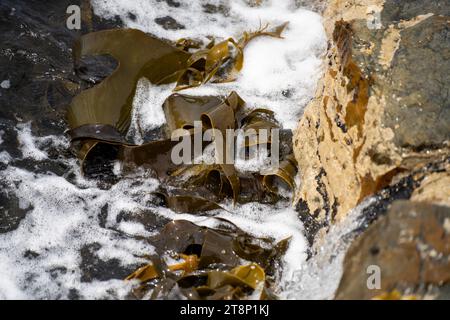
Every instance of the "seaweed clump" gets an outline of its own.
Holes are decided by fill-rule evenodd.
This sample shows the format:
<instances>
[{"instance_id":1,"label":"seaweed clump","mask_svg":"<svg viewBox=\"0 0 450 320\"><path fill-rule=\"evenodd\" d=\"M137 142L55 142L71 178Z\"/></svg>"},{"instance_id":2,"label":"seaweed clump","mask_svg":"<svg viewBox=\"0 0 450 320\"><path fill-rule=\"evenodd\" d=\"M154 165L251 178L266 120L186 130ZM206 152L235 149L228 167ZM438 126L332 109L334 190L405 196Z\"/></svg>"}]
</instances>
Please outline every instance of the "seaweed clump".
<instances>
[{"instance_id":1,"label":"seaweed clump","mask_svg":"<svg viewBox=\"0 0 450 320\"><path fill-rule=\"evenodd\" d=\"M254 32L245 32L239 40L229 38L216 44L213 40L203 48L193 39L181 39L173 44L132 29L107 30L84 35L77 41L73 53L75 67L83 57L91 55L110 55L119 62L114 72L97 85L82 92L73 99L68 112L69 133L73 148L82 162L83 173L89 175L108 165L100 164L103 156L105 162L119 160L127 173L141 167L148 170L162 183L160 189L153 193L154 201L177 212L188 213L223 210L219 203L227 198L239 203L254 201L272 204L283 197L279 187L295 188L296 163L292 154L283 154L278 170L264 174L238 172L233 163L221 162L212 164L187 162L175 164L171 157L178 143L172 139L175 132L183 129L182 139L195 140L196 122L201 123L201 135L210 129L235 143L236 136L226 136L227 129L257 130L262 129L272 130L280 128L271 111L262 108L247 112L243 99L234 90L227 97L213 96L193 96L174 93L167 97L162 107L167 121L164 138L136 145L127 141L126 134L130 126L132 103L138 80L144 76L154 85L175 83L174 92L209 82L233 81L244 64L244 47L253 39L260 36L280 37L287 23L270 30L265 26ZM187 221L177 220L169 223L159 235L149 240L158 250L158 256L150 257L151 263L138 269L126 279L138 279L141 284L134 293L139 297L146 296L150 289L152 299L167 296L175 286L187 298L205 299L229 299L244 298L255 293L259 299L273 297L269 289L270 279L275 276L273 266L287 247L288 239L275 245L271 239L257 239L245 233L229 222L221 220L221 224L228 227L216 229L201 227ZM270 153L271 137L255 135L238 146L236 152L247 153L253 145L264 145ZM217 137L213 135L209 142L202 141L201 152L213 144L216 157L227 159L234 156L233 152L217 142ZM169 256L179 260L175 263L167 263L163 258Z\"/></svg>"},{"instance_id":2,"label":"seaweed clump","mask_svg":"<svg viewBox=\"0 0 450 320\"><path fill-rule=\"evenodd\" d=\"M189 299L239 299L251 296L260 299L272 299L276 297L270 289L270 284L275 277L276 267L287 247L289 239L285 239L274 245L271 239L252 237L227 220L219 219L215 228L202 227L185 220L176 220L167 224L159 234L149 241L155 245L158 255L149 257L150 263L140 268L128 276L126 280L138 280L138 286L133 290L133 294L138 298L148 297L153 299L169 297L175 295L181 295ZM166 261L171 259L172 263Z\"/></svg>"}]
</instances>

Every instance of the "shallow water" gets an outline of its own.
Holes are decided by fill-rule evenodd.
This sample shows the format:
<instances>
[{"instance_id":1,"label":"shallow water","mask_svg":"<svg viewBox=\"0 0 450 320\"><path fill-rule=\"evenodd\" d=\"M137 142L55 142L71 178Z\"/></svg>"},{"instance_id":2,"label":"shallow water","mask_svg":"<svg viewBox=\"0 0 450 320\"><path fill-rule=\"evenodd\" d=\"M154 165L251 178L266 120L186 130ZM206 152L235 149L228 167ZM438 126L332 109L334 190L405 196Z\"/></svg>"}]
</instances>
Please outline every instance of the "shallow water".
<instances>
[{"instance_id":1,"label":"shallow water","mask_svg":"<svg viewBox=\"0 0 450 320\"><path fill-rule=\"evenodd\" d=\"M16 113L1 113L0 140L1 221L0 238L0 298L75 299L128 298L131 284L121 280L145 261L143 256L153 253L154 248L142 239L154 234L170 219L187 219L202 225L213 226L211 215L227 218L252 235L270 237L276 240L292 237L291 243L279 271L277 292L281 298L331 298L339 280L341 260L346 247L320 246L317 256L307 261L308 246L303 226L290 201L281 202L274 206L251 203L234 207L229 203L223 204L227 211L210 212L207 216L179 214L151 203L149 193L158 188L158 182L139 171L133 176L122 176L118 165L115 172L119 179L113 185L85 179L81 174L78 160L68 151L69 142L63 131L65 127L62 108L46 123L38 108L26 113L19 107ZM108 1L92 0L92 7L99 17L120 19L124 26L140 29L171 41L181 37L194 37L207 42L206 36L211 35L221 38L232 36L238 38L243 31L257 29L262 21L275 25L289 20L289 26L282 39L260 38L252 41L245 51L244 69L236 82L224 84L210 84L182 92L189 94L226 94L235 89L248 103L247 108L264 107L274 110L277 118L285 129L293 129L298 121L307 102L313 97L316 81L320 75L321 56L327 46L320 15L298 7L291 1L268 1L260 8L246 6L245 1L136 1L116 0ZM173 86L153 87L143 78L139 84L133 105L133 118L129 136L139 144L146 138L135 128L139 127L146 132L163 124L165 120L161 107L162 102L171 92ZM4 73L0 92L5 97L24 85L9 71ZM356 227L351 222L329 233L330 243L334 243ZM166 19L165 28L154 20L168 15L177 21ZM29 12L2 7L4 13L24 14ZM11 52L15 58L21 53L12 47ZM8 101L14 104L20 98L16 95ZM69 95L62 95L62 101L67 102ZM36 53L35 59L48 59ZM69 64L65 70L71 73Z\"/></svg>"}]
</instances>

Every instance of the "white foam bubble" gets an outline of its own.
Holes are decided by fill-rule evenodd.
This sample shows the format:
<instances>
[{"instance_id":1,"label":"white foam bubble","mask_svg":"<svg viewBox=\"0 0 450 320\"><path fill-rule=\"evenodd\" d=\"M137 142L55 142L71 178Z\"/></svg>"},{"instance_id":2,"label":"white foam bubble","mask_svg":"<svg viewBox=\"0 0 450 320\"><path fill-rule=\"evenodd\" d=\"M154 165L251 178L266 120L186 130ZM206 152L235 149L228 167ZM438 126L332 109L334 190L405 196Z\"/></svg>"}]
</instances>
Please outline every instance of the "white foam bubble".
<instances>
[{"instance_id":1,"label":"white foam bubble","mask_svg":"<svg viewBox=\"0 0 450 320\"><path fill-rule=\"evenodd\" d=\"M3 164L8 164L12 159L12 158L8 152L4 151L0 152L0 162L5 163Z\"/></svg>"},{"instance_id":2,"label":"white foam bubble","mask_svg":"<svg viewBox=\"0 0 450 320\"><path fill-rule=\"evenodd\" d=\"M248 158L242 157L236 157L234 165L238 172L262 172L262 170L266 170L270 169L271 163L271 159L266 148L259 148L252 157Z\"/></svg>"},{"instance_id":3,"label":"white foam bubble","mask_svg":"<svg viewBox=\"0 0 450 320\"><path fill-rule=\"evenodd\" d=\"M1 179L19 200L21 208L29 211L16 230L0 235L0 270L2 270L2 281L0 281L0 296L8 299L25 297L32 298L67 298L74 289L81 298L123 298L129 291L128 284L120 280L95 281L86 283L81 281L82 275L80 250L88 245L99 244L99 250L95 253L98 258L104 260L117 259L122 266L136 265L144 262L143 255L153 253L154 249L147 242L133 236L147 236L151 234L140 225L125 221L117 222L118 215L123 211L134 211L143 209L149 193L156 189L158 182L152 179L124 179L108 190L99 189L94 182L85 180L79 173L79 168L74 160L68 160L76 177L74 182L70 182L65 178L50 173L38 174L11 166L0 172ZM104 224L100 223L100 213L107 204L107 209Z\"/></svg>"},{"instance_id":4,"label":"white foam bubble","mask_svg":"<svg viewBox=\"0 0 450 320\"><path fill-rule=\"evenodd\" d=\"M8 80L4 80L0 83L0 87L4 89L9 89L11 85L10 82L10 80L6 79Z\"/></svg>"},{"instance_id":5,"label":"white foam bubble","mask_svg":"<svg viewBox=\"0 0 450 320\"><path fill-rule=\"evenodd\" d=\"M17 138L19 142L24 159L25 158L32 158L36 160L42 160L47 158L47 154L36 147L35 141L31 133L31 122L27 122L29 123L21 124L17 125Z\"/></svg>"},{"instance_id":6,"label":"white foam bubble","mask_svg":"<svg viewBox=\"0 0 450 320\"><path fill-rule=\"evenodd\" d=\"M68 148L69 146L69 141L64 137L60 137L52 135L47 136L43 137L36 137L32 135L31 128L31 121L24 123L20 123L16 126L17 136L22 154L24 158L31 158L35 160L44 160L48 158L48 153L41 148L47 145L51 145L55 147Z\"/></svg>"}]
</instances>

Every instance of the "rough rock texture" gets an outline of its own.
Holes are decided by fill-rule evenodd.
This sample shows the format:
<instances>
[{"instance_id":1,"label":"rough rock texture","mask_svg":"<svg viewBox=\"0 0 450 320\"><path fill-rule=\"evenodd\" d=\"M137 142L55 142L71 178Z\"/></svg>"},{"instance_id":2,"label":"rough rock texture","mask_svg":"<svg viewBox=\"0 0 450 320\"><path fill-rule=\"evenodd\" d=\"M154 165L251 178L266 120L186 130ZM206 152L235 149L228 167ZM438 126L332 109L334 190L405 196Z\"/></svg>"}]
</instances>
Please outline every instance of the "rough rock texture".
<instances>
[{"instance_id":1,"label":"rough rock texture","mask_svg":"<svg viewBox=\"0 0 450 320\"><path fill-rule=\"evenodd\" d=\"M331 0L324 14L324 21L329 40L329 46L325 60L324 75L318 86L316 97L307 107L294 137L295 152L303 184L297 194L297 201L320 225L326 225L335 220L341 220L347 213L365 198L393 184L401 178L422 171L436 163L443 163L449 158L450 122L449 90L450 86L450 34L449 24L450 6L448 1L427 1L363 0L347 1ZM447 164L443 169L432 173L417 184L411 195L412 199L450 205L450 193L448 185L450 170Z\"/></svg>"},{"instance_id":2,"label":"rough rock texture","mask_svg":"<svg viewBox=\"0 0 450 320\"><path fill-rule=\"evenodd\" d=\"M414 295L418 298L450 298L443 285L450 284L450 207L408 201L395 201L386 215L375 222L351 245L344 262L344 273L336 294L336 299L369 299L384 293L396 290L405 295ZM374 272L367 273L368 268L371 264L379 267L381 276L380 289L368 289L367 284L368 277Z\"/></svg>"}]
</instances>

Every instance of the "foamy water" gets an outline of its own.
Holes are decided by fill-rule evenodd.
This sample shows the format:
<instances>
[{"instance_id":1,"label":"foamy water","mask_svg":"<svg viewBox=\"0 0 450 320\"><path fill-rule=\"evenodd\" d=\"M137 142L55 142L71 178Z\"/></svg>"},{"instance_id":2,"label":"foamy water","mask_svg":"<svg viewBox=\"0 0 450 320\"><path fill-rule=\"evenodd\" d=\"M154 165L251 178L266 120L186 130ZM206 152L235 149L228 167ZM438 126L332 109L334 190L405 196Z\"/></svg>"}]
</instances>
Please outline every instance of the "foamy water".
<instances>
[{"instance_id":1,"label":"foamy water","mask_svg":"<svg viewBox=\"0 0 450 320\"><path fill-rule=\"evenodd\" d=\"M130 284L123 281L123 274L108 274L108 264L130 271L146 261L142 256L154 253L154 248L142 239L155 233L156 228L121 218L124 212L156 216L158 222L167 219L186 219L202 225L213 226L215 220L195 215L177 214L166 208L156 207L150 202L149 193L158 188L158 181L147 177L144 173L122 178L107 190L96 183L81 176L79 164L76 159L64 155L70 143L63 135L39 137L32 134L31 123L20 123L16 128L21 157L15 159L7 152L1 150L2 136L0 131L0 162L8 166L0 174L0 178L7 187L7 194L18 199L20 209L28 211L16 230L0 235L0 299L27 298L59 298L106 299L125 298L130 289ZM306 104L313 96L317 79L320 75L321 56L325 50L326 42L320 16L315 13L295 7L292 1L265 1L261 7L248 7L244 1L179 1L180 7L169 7L165 1L147 0L111 0L107 1L91 0L95 13L106 18L118 15L127 27L136 28L170 40L186 37L191 37L206 41L208 34L222 39L231 36L238 38L243 31L259 29L260 23L269 23L273 26L289 20L289 25L283 34L284 39L261 37L251 42L245 50L244 69L236 82L223 84L210 84L181 92L188 94L226 94L235 89L247 103L248 108L261 107L272 109L284 128L294 129ZM302 224L290 202L286 201L270 206L254 203L235 206L225 202L226 211L212 212L233 222L242 229L256 236L272 237L277 240L293 237L280 269L278 292L282 298L311 297L304 294L315 285L310 281L306 288L296 284L309 282L304 276L311 264L306 262L307 245ZM145 79L141 79L134 99L132 125L129 133L137 144L143 142L137 127L145 131L161 126L165 121L161 106L165 98L172 93L173 85L154 87ZM62 175L42 170L31 172L14 163L29 160L36 164L49 162L61 164L66 169ZM83 252L88 252L95 258L108 263L104 270L90 272L97 275L87 279L83 267ZM185 28L180 30L166 30L154 23L154 19L169 15ZM225 6L227 12L207 13L205 3ZM337 280L331 279L327 292L332 292ZM51 149L62 155L55 159L49 156ZM329 294L315 295L328 298Z\"/></svg>"},{"instance_id":2,"label":"foamy water","mask_svg":"<svg viewBox=\"0 0 450 320\"><path fill-rule=\"evenodd\" d=\"M163 38L174 41L180 38L191 38L209 42L208 36L214 36L217 40L234 37L237 41L244 31L256 30L267 23L273 27L288 21L288 25L282 34L284 39L261 37L252 40L244 51L244 67L236 82L217 84L208 84L182 91L182 93L197 95L228 95L231 90L236 90L247 103L248 108L263 107L274 111L276 117L282 124L285 129L294 129L303 109L313 96L317 80L320 75L321 59L326 47L326 38L320 15L304 9L295 7L295 1L286 0L270 1L263 1L260 7L249 7L244 0L222 1L176 1L181 4L177 7L169 6L166 2L154 0L138 0L134 1L118 0L92 0L95 13L108 18L119 16L127 27L136 28ZM135 97L134 104L142 128L150 129L161 123L160 103L171 93L173 85L152 88L148 81L141 81L138 93ZM153 20L170 15L185 29L167 30ZM208 4L213 5L226 13L219 12L214 14L206 13Z\"/></svg>"}]
</instances>

